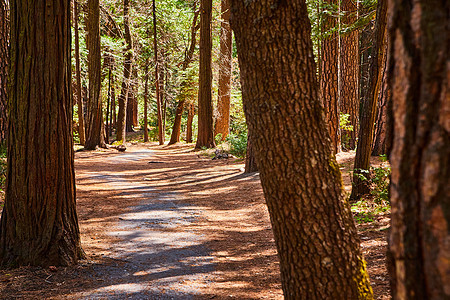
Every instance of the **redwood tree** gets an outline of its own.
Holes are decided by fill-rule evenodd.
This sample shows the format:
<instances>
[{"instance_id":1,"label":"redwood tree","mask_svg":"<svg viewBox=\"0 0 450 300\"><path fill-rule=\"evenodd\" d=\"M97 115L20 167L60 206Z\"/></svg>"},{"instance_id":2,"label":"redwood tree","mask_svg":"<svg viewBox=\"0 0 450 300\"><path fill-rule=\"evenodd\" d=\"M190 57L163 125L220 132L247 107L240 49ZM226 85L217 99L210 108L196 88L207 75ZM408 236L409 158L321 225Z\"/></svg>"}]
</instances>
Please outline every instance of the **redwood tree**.
<instances>
[{"instance_id":1,"label":"redwood tree","mask_svg":"<svg viewBox=\"0 0 450 300\"><path fill-rule=\"evenodd\" d=\"M218 90L217 115L215 127L215 135L220 134L222 135L222 140L225 140L229 132L230 118L231 79L232 61L232 33L229 22L230 14L230 0L221 0L221 14L222 18L221 22L220 43L219 71Z\"/></svg>"},{"instance_id":2,"label":"redwood tree","mask_svg":"<svg viewBox=\"0 0 450 300\"><path fill-rule=\"evenodd\" d=\"M8 30L9 32L8 19L9 19L7 14L8 10L7 2L4 0L0 0L0 144L3 144L6 140L7 116L6 108L7 104L7 82L8 52Z\"/></svg>"},{"instance_id":3,"label":"redwood tree","mask_svg":"<svg viewBox=\"0 0 450 300\"><path fill-rule=\"evenodd\" d=\"M102 103L100 89L101 91L101 60L100 37L100 17L99 0L88 0L88 53L88 65L89 87L88 107L87 116L85 149L92 150L98 146L103 147L105 146L103 120Z\"/></svg>"},{"instance_id":4,"label":"redwood tree","mask_svg":"<svg viewBox=\"0 0 450 300\"><path fill-rule=\"evenodd\" d=\"M393 260L392 277L392 299L450 299L450 130L450 81L449 38L448 31L450 4L447 0L409 0L405 1L390 0L389 5L391 16L390 40L392 45L390 55L392 77L391 82L392 94L393 142L390 159L392 169L391 184L391 195L392 215L390 239L390 249Z\"/></svg>"},{"instance_id":5,"label":"redwood tree","mask_svg":"<svg viewBox=\"0 0 450 300\"><path fill-rule=\"evenodd\" d=\"M200 11L201 11L200 24L200 60L199 83L198 106L198 133L196 145L197 149L202 147L213 148L215 147L213 120L212 87L212 76L211 61L212 43L211 30L212 8L212 0L201 0Z\"/></svg>"},{"instance_id":6,"label":"redwood tree","mask_svg":"<svg viewBox=\"0 0 450 300\"><path fill-rule=\"evenodd\" d=\"M70 15L70 1L55 1L11 1L11 54L9 96L8 169L6 188L5 203L0 223L0 263L5 266L30 265L70 265L76 263L82 254L75 202L74 158L72 128L71 52Z\"/></svg>"},{"instance_id":7,"label":"redwood tree","mask_svg":"<svg viewBox=\"0 0 450 300\"><path fill-rule=\"evenodd\" d=\"M81 71L80 62L79 39L79 35L78 20L79 16L78 11L78 1L74 0L73 3L74 30L75 42L74 40L75 48L75 60L76 64L75 68L76 76L76 86L77 110L79 123L78 124L78 132L81 146L85 144L85 130L84 121L83 100L81 94Z\"/></svg>"},{"instance_id":8,"label":"redwood tree","mask_svg":"<svg viewBox=\"0 0 450 300\"><path fill-rule=\"evenodd\" d=\"M319 100L315 66L306 5L304 1L287 1L265 0L248 2L232 0L231 20L236 39L241 76L243 98L246 118L269 211L279 256L283 291L286 299L373 299L372 293L355 226L348 203L344 198L340 172L331 148L331 142L325 123L323 108Z\"/></svg>"}]
</instances>

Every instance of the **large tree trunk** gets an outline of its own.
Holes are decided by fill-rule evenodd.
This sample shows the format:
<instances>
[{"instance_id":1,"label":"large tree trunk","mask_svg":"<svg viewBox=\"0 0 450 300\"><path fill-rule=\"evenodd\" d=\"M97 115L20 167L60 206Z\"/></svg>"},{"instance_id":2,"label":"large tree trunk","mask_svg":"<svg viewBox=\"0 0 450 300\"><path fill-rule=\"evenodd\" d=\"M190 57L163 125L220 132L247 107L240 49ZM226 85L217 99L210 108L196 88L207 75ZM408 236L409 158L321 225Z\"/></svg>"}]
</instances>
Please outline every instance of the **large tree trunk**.
<instances>
[{"instance_id":1,"label":"large tree trunk","mask_svg":"<svg viewBox=\"0 0 450 300\"><path fill-rule=\"evenodd\" d=\"M392 279L393 284L392 291L393 299L450 299L450 138L450 94L449 90L450 76L448 17L450 2L443 0L437 1L415 0L404 1L390 0L389 5L391 16L390 39L391 43L390 62L393 111L393 144L390 159L392 169L391 184L391 195L392 215L390 241L390 249L394 264Z\"/></svg>"},{"instance_id":2,"label":"large tree trunk","mask_svg":"<svg viewBox=\"0 0 450 300\"><path fill-rule=\"evenodd\" d=\"M378 3L375 30L374 50L372 54L370 62L367 94L364 94L361 111L360 125L357 148L355 157L353 181L352 192L350 198L352 201L356 201L363 195L369 193L368 180L362 179L363 175L366 179L369 175L368 171L370 166L370 156L372 149L373 134L376 111L376 105L379 93L381 83L383 66L383 39L385 35L386 26L387 0L380 0Z\"/></svg>"},{"instance_id":3,"label":"large tree trunk","mask_svg":"<svg viewBox=\"0 0 450 300\"><path fill-rule=\"evenodd\" d=\"M250 137L248 135L247 140L247 147L245 161L245 169L244 173L248 173L257 172L258 170L256 161L254 148L251 141Z\"/></svg>"},{"instance_id":4,"label":"large tree trunk","mask_svg":"<svg viewBox=\"0 0 450 300\"><path fill-rule=\"evenodd\" d=\"M8 44L9 28L8 19L8 3L4 0L0 0L0 144L4 144L6 142L7 122L7 80L8 72L7 74L8 62Z\"/></svg>"},{"instance_id":5,"label":"large tree trunk","mask_svg":"<svg viewBox=\"0 0 450 300\"><path fill-rule=\"evenodd\" d=\"M340 37L340 43L339 60L340 66L339 70L340 74L339 105L340 109L340 113L349 115L349 125L353 126L353 130L343 130L341 133L341 145L344 150L355 150L358 125L359 103L359 31L355 30ZM340 6L343 16L341 19L341 25L347 26L354 23L357 18L355 13L358 8L354 0L340 0Z\"/></svg>"},{"instance_id":6,"label":"large tree trunk","mask_svg":"<svg viewBox=\"0 0 450 300\"><path fill-rule=\"evenodd\" d=\"M0 224L0 262L3 266L34 265L46 266L75 264L82 255L76 208L72 122L71 59L70 1L27 1L21 2L11 1L11 52L9 104L8 166L5 203Z\"/></svg>"},{"instance_id":7,"label":"large tree trunk","mask_svg":"<svg viewBox=\"0 0 450 300\"><path fill-rule=\"evenodd\" d=\"M104 134L102 104L100 91L101 87L101 65L100 32L100 23L99 0L88 0L88 7L88 59L89 91L87 121L87 132L85 145L85 149L93 150L98 146L105 147Z\"/></svg>"},{"instance_id":8,"label":"large tree trunk","mask_svg":"<svg viewBox=\"0 0 450 300\"><path fill-rule=\"evenodd\" d=\"M334 153L338 153L341 147L340 142L339 111L339 93L338 89L339 71L338 65L339 59L339 52L338 45L339 37L336 31L327 36L322 42L321 53L321 62L322 64L320 78L320 85L322 102L325 110L325 119L329 130L332 143L331 145ZM327 15L325 18L323 31L326 32L337 26L337 18ZM324 1L337 6L338 0L326 0Z\"/></svg>"},{"instance_id":9,"label":"large tree trunk","mask_svg":"<svg viewBox=\"0 0 450 300\"><path fill-rule=\"evenodd\" d=\"M78 130L80 142L81 145L85 145L85 136L84 117L83 102L81 94L81 71L80 62L79 39L79 35L78 20L79 16L78 11L78 1L74 0L73 6L74 16L75 40L75 45L76 77L76 94L77 102L78 126Z\"/></svg>"},{"instance_id":10,"label":"large tree trunk","mask_svg":"<svg viewBox=\"0 0 450 300\"><path fill-rule=\"evenodd\" d=\"M124 53L124 72L121 90L118 100L118 113L116 126L117 130L116 129L117 136L116 140L120 142L125 143L126 137L126 130L127 108L127 102L131 75L133 54L132 53L132 43L131 34L129 26L129 7L130 5L129 0L124 0L124 31L125 35L126 47Z\"/></svg>"},{"instance_id":11,"label":"large tree trunk","mask_svg":"<svg viewBox=\"0 0 450 300\"><path fill-rule=\"evenodd\" d=\"M221 0L221 13L222 19L220 37L220 59L219 63L220 67L219 71L218 94L217 110L218 114L216 120L214 135L222 134L222 140L225 140L229 132L230 118L231 79L232 57L232 33L229 22L230 14L230 0Z\"/></svg>"},{"instance_id":12,"label":"large tree trunk","mask_svg":"<svg viewBox=\"0 0 450 300\"><path fill-rule=\"evenodd\" d=\"M251 140L254 147L262 184L270 215L279 256L283 291L286 299L373 299L372 293L355 226L348 203L344 198L340 172L332 151L330 138L325 124L323 108L318 97L318 88L306 4L302 1L281 2L269 0L247 2L232 0L231 20L237 45L245 112Z\"/></svg>"},{"instance_id":13,"label":"large tree trunk","mask_svg":"<svg viewBox=\"0 0 450 300\"><path fill-rule=\"evenodd\" d=\"M200 9L201 13L200 24L200 59L199 84L198 107L198 134L195 148L199 149L203 147L211 148L215 147L213 120L212 87L212 73L211 64L212 54L211 56L212 48L211 26L212 12L212 0L201 0L201 4Z\"/></svg>"}]
</instances>

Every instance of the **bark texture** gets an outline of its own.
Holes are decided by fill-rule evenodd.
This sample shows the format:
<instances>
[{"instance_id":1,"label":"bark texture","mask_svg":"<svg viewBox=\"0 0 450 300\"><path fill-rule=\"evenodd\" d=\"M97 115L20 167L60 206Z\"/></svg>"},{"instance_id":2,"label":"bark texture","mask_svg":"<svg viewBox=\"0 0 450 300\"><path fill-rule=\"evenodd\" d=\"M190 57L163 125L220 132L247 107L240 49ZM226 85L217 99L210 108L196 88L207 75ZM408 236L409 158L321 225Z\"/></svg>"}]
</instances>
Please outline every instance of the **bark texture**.
<instances>
[{"instance_id":1,"label":"bark texture","mask_svg":"<svg viewBox=\"0 0 450 300\"><path fill-rule=\"evenodd\" d=\"M42 266L75 264L82 254L76 210L72 124L71 59L70 1L11 1L11 52L9 102L8 168L5 204L0 223L0 262L2 266L36 265Z\"/></svg>"},{"instance_id":2,"label":"bark texture","mask_svg":"<svg viewBox=\"0 0 450 300\"><path fill-rule=\"evenodd\" d=\"M322 102L325 110L325 119L329 130L332 143L331 145L334 153L338 153L341 147L340 144L339 109L339 93L338 89L339 69L338 64L339 50L338 46L339 38L338 33L335 31L322 41L321 56L321 62L322 64L320 78L320 85ZM326 33L337 26L337 18L327 15L325 18L323 31ZM337 6L338 0L327 0L323 2L326 2Z\"/></svg>"},{"instance_id":3,"label":"bark texture","mask_svg":"<svg viewBox=\"0 0 450 300\"><path fill-rule=\"evenodd\" d=\"M145 74L144 93L144 142L148 142L149 141L148 132L148 83L149 79L148 72L149 60L147 57L145 64L145 71L144 69Z\"/></svg>"},{"instance_id":4,"label":"bark texture","mask_svg":"<svg viewBox=\"0 0 450 300\"><path fill-rule=\"evenodd\" d=\"M160 63L158 59L157 35L157 30L156 9L156 5L155 0L153 0L153 8L152 12L153 18L153 44L154 52L155 74L155 88L156 92L157 112L158 136L160 146L163 145L165 141L165 134L163 126L162 107L161 90L160 81L160 72L159 67Z\"/></svg>"},{"instance_id":5,"label":"bark texture","mask_svg":"<svg viewBox=\"0 0 450 300\"><path fill-rule=\"evenodd\" d=\"M200 60L199 83L198 108L198 134L195 148L199 149L203 147L211 148L215 147L213 120L212 87L212 73L211 62L212 58L211 54L212 50L211 24L212 14L212 0L201 0L200 11L201 11L200 20Z\"/></svg>"},{"instance_id":6,"label":"bark texture","mask_svg":"<svg viewBox=\"0 0 450 300\"><path fill-rule=\"evenodd\" d=\"M359 244L357 234L348 203L342 196L341 175L332 151L330 138L325 123L323 108L319 100L309 23L305 1L289 1L283 2L267 0L248 2L232 0L231 21L237 45L245 113L252 143L254 148L263 188L270 215L279 256L283 291L286 299L373 299L372 293Z\"/></svg>"},{"instance_id":7,"label":"bark texture","mask_svg":"<svg viewBox=\"0 0 450 300\"><path fill-rule=\"evenodd\" d=\"M259 171L258 170L255 155L254 147L253 146L250 137L248 137L247 140L247 146L245 162L245 173L250 173Z\"/></svg>"},{"instance_id":8,"label":"bark texture","mask_svg":"<svg viewBox=\"0 0 450 300\"><path fill-rule=\"evenodd\" d=\"M124 0L124 35L126 43L126 47L124 51L124 68L123 79L121 88L121 92L118 98L118 111L116 127L116 132L117 136L116 140L120 142L125 143L126 137L126 130L127 108L127 102L129 90L132 67L133 52L132 51L132 43L131 34L129 26L129 7L130 5L129 0Z\"/></svg>"},{"instance_id":9,"label":"bark texture","mask_svg":"<svg viewBox=\"0 0 450 300\"><path fill-rule=\"evenodd\" d=\"M390 245L391 256L394 261L392 277L393 286L392 291L393 299L450 299L450 137L450 94L449 90L450 72L448 22L449 2L445 0L409 1L389 0L390 21L391 49L390 56L392 76L391 80L393 112L393 145L390 158L392 168L391 189L392 220L391 224Z\"/></svg>"},{"instance_id":10,"label":"bark texture","mask_svg":"<svg viewBox=\"0 0 450 300\"><path fill-rule=\"evenodd\" d=\"M0 144L4 144L6 142L7 124L7 97L8 57L9 26L8 21L9 20L8 13L8 5L6 0L0 0Z\"/></svg>"},{"instance_id":11,"label":"bark texture","mask_svg":"<svg viewBox=\"0 0 450 300\"><path fill-rule=\"evenodd\" d=\"M102 104L100 91L101 89L101 60L100 37L100 17L99 0L88 0L88 65L89 87L89 92L86 131L85 149L92 150L98 146L103 147L105 146L104 135Z\"/></svg>"},{"instance_id":12,"label":"bark texture","mask_svg":"<svg viewBox=\"0 0 450 300\"><path fill-rule=\"evenodd\" d=\"M192 128L193 120L195 113L195 107L193 103L190 103L189 106L188 111L188 115L186 129L186 142L188 143L192 143L193 141L193 135Z\"/></svg>"},{"instance_id":13,"label":"bark texture","mask_svg":"<svg viewBox=\"0 0 450 300\"><path fill-rule=\"evenodd\" d=\"M74 29L75 37L75 57L76 67L75 65L76 71L76 97L77 103L78 125L78 130L80 142L81 145L85 145L85 132L84 119L83 100L81 94L81 71L80 62L79 39L79 34L78 21L79 17L78 10L78 1L74 0L73 5L74 25L75 31Z\"/></svg>"},{"instance_id":14,"label":"bark texture","mask_svg":"<svg viewBox=\"0 0 450 300\"><path fill-rule=\"evenodd\" d=\"M221 0L221 17L222 17L220 37L220 58L219 65L220 67L219 72L218 91L217 114L214 135L222 134L222 140L225 140L229 132L230 118L231 79L232 57L232 33L229 21L230 15L230 0Z\"/></svg>"},{"instance_id":15,"label":"bark texture","mask_svg":"<svg viewBox=\"0 0 450 300\"><path fill-rule=\"evenodd\" d=\"M357 148L355 157L353 183L350 199L354 201L358 200L362 195L369 193L368 180L363 179L358 175L362 175L367 178L370 165L370 155L372 150L372 146L374 127L376 112L376 106L381 84L383 65L383 54L384 50L383 43L386 28L387 0L379 0L377 7L375 30L374 49L370 62L368 84L368 88L363 96L361 111L360 124Z\"/></svg>"},{"instance_id":16,"label":"bark texture","mask_svg":"<svg viewBox=\"0 0 450 300\"><path fill-rule=\"evenodd\" d=\"M355 150L358 125L359 103L359 44L359 31L355 30L340 37L340 47L339 54L340 58L339 62L340 66L339 70L340 74L339 103L340 113L349 115L349 125L353 126L353 130L341 131L341 142L343 150ZM341 26L347 26L354 23L357 19L356 13L357 9L356 1L351 0L340 0L340 7L343 16L341 19Z\"/></svg>"}]
</instances>

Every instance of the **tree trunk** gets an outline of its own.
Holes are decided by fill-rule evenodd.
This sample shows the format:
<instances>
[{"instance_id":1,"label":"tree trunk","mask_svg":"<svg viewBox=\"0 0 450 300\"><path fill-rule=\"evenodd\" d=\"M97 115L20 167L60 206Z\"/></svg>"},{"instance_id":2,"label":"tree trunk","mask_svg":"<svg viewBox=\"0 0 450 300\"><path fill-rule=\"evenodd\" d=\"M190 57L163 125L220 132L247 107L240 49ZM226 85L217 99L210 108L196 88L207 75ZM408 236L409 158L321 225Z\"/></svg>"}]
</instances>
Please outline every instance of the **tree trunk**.
<instances>
[{"instance_id":1,"label":"tree trunk","mask_svg":"<svg viewBox=\"0 0 450 300\"><path fill-rule=\"evenodd\" d=\"M126 137L126 130L127 108L127 101L128 97L130 80L131 76L133 54L132 51L132 43L131 34L129 26L129 7L130 5L129 0L124 0L124 29L126 45L124 56L124 72L122 85L120 94L118 100L118 111L116 131L117 136L116 140L122 143L125 143Z\"/></svg>"},{"instance_id":2,"label":"tree trunk","mask_svg":"<svg viewBox=\"0 0 450 300\"><path fill-rule=\"evenodd\" d=\"M193 141L193 134L192 129L193 119L195 115L195 108L193 103L190 103L189 105L187 122L186 129L186 142L188 143L192 143Z\"/></svg>"},{"instance_id":3,"label":"tree trunk","mask_svg":"<svg viewBox=\"0 0 450 300\"><path fill-rule=\"evenodd\" d=\"M229 133L230 117L231 80L232 56L232 33L229 22L230 14L230 0L221 0L221 13L222 19L220 37L220 53L219 62L220 70L219 68L218 96L217 109L218 113L215 126L215 136L221 133L223 142Z\"/></svg>"},{"instance_id":4,"label":"tree trunk","mask_svg":"<svg viewBox=\"0 0 450 300\"><path fill-rule=\"evenodd\" d=\"M4 266L33 265L45 266L54 265L74 265L82 255L76 208L72 122L71 54L70 1L28 1L20 2L11 0L11 62L10 66L8 156L8 170L5 203L0 224L0 264Z\"/></svg>"},{"instance_id":5,"label":"tree trunk","mask_svg":"<svg viewBox=\"0 0 450 300\"><path fill-rule=\"evenodd\" d=\"M149 60L147 57L145 64L145 71L144 69L145 75L144 95L144 142L148 142L149 141L148 132L148 79L149 81L148 70Z\"/></svg>"},{"instance_id":6,"label":"tree trunk","mask_svg":"<svg viewBox=\"0 0 450 300\"><path fill-rule=\"evenodd\" d=\"M340 113L349 115L349 125L353 126L353 130L342 130L341 135L341 144L343 150L355 150L358 125L359 101L359 31L355 30L340 37L340 43L339 60L340 66L339 70L340 74L339 105L340 109ZM343 23L346 26L355 22L357 18L355 14L357 7L356 3L352 0L340 0L340 7L343 16L341 19L341 27Z\"/></svg>"},{"instance_id":7,"label":"tree trunk","mask_svg":"<svg viewBox=\"0 0 450 300\"><path fill-rule=\"evenodd\" d=\"M134 75L135 75L135 69L137 68L133 68L131 72L132 74L130 79L129 88L127 96L127 102L126 111L127 109L126 118L126 132L134 132L133 124L134 106L135 97L134 92L134 87L135 83L134 82L136 79Z\"/></svg>"},{"instance_id":8,"label":"tree trunk","mask_svg":"<svg viewBox=\"0 0 450 300\"><path fill-rule=\"evenodd\" d=\"M357 200L363 195L369 193L370 189L368 185L368 180L363 179L361 176L368 178L369 174L368 172L370 165L370 156L372 148L373 134L376 110L376 105L380 87L382 75L381 73L383 64L383 37L385 36L386 24L387 0L380 0L378 3L375 30L374 50L370 61L370 65L367 94L363 95L364 97L361 110L360 126L358 139L358 143L355 158L352 192L350 198L353 202Z\"/></svg>"},{"instance_id":9,"label":"tree trunk","mask_svg":"<svg viewBox=\"0 0 450 300\"><path fill-rule=\"evenodd\" d=\"M174 123L172 131L171 138L168 144L169 145L171 145L179 142L180 141L181 127L182 116L184 108L185 100L183 99L178 102L175 114Z\"/></svg>"},{"instance_id":10,"label":"tree trunk","mask_svg":"<svg viewBox=\"0 0 450 300\"><path fill-rule=\"evenodd\" d=\"M339 93L338 89L339 71L338 65L339 61L339 54L338 45L339 37L336 31L329 34L322 42L321 52L322 64L320 80L320 85L322 101L325 111L325 119L329 130L332 143L332 148L334 153L338 153L341 147L340 142L339 111ZM326 15L324 22L324 32L328 32L337 26L337 17ZM337 5L338 1L336 0L326 0L329 4Z\"/></svg>"},{"instance_id":11,"label":"tree trunk","mask_svg":"<svg viewBox=\"0 0 450 300\"><path fill-rule=\"evenodd\" d=\"M156 7L155 0L153 0L153 8L152 12L153 16L153 44L154 52L155 74L155 88L156 92L157 114L158 138L160 145L163 145L165 141L165 134L162 127L162 108L161 101L162 103L160 92L160 79L159 75L160 75L158 55L157 38L157 30L156 11Z\"/></svg>"},{"instance_id":12,"label":"tree trunk","mask_svg":"<svg viewBox=\"0 0 450 300\"><path fill-rule=\"evenodd\" d=\"M394 263L392 277L392 299L450 299L450 138L450 100L449 84L450 78L448 16L450 5L448 1L427 1L423 0L411 1L390 0L388 12L392 13L390 26L390 68L392 76L390 80L392 91L393 145L390 156L392 170L391 181L391 195L392 215L390 239L390 251Z\"/></svg>"},{"instance_id":13,"label":"tree trunk","mask_svg":"<svg viewBox=\"0 0 450 300\"><path fill-rule=\"evenodd\" d=\"M83 102L81 94L81 71L80 62L79 39L79 34L78 21L79 17L78 10L78 1L74 0L74 6L73 10L74 10L75 46L76 75L76 94L77 102L78 124L78 128L80 143L81 145L85 145L85 136L84 119L83 106Z\"/></svg>"},{"instance_id":14,"label":"tree trunk","mask_svg":"<svg viewBox=\"0 0 450 300\"><path fill-rule=\"evenodd\" d=\"M374 133L374 137L372 151L372 156L378 156L387 153L387 141L390 137L387 128L387 120L388 100L390 97L390 91L388 87L387 80L388 75L387 58L388 45L387 44L387 29L383 40L383 44L384 49L383 56L383 61L382 80L377 102L377 110Z\"/></svg>"},{"instance_id":15,"label":"tree trunk","mask_svg":"<svg viewBox=\"0 0 450 300\"><path fill-rule=\"evenodd\" d=\"M244 173L248 173L257 172L258 170L255 157L254 148L251 141L250 137L248 135L247 142L247 146L245 162L245 169Z\"/></svg>"},{"instance_id":16,"label":"tree trunk","mask_svg":"<svg viewBox=\"0 0 450 300\"><path fill-rule=\"evenodd\" d=\"M195 148L199 149L203 147L211 148L215 147L213 120L212 87L212 73L211 64L212 54L211 22L212 16L212 0L201 0L201 4L200 9L201 13L200 22L200 59L199 84L198 107L198 134Z\"/></svg>"},{"instance_id":17,"label":"tree trunk","mask_svg":"<svg viewBox=\"0 0 450 300\"><path fill-rule=\"evenodd\" d=\"M138 81L139 83L138 73L138 69L134 67L133 72L134 77L133 75L134 80L132 81L133 101L133 106L132 125L135 127L139 128L139 119L138 102L138 98L139 86Z\"/></svg>"},{"instance_id":18,"label":"tree trunk","mask_svg":"<svg viewBox=\"0 0 450 300\"><path fill-rule=\"evenodd\" d=\"M87 132L85 145L85 149L89 150L93 150L98 146L103 147L105 146L104 135L102 104L100 91L101 87L101 70L100 37L100 26L99 19L100 15L99 8L99 0L88 0L88 50L89 50L88 57L89 94L88 102L87 127Z\"/></svg>"},{"instance_id":19,"label":"tree trunk","mask_svg":"<svg viewBox=\"0 0 450 300\"><path fill-rule=\"evenodd\" d=\"M323 108L320 104L307 9L304 1L275 2L268 0L248 2L232 0L231 21L236 39L240 69L244 106L250 138L253 146L264 192L270 215L279 256L283 291L286 299L373 299L372 293L355 226L348 203L344 198L340 172L332 151L330 138L325 123Z\"/></svg>"},{"instance_id":20,"label":"tree trunk","mask_svg":"<svg viewBox=\"0 0 450 300\"><path fill-rule=\"evenodd\" d=\"M7 83L8 71L7 73L8 65L8 42L9 38L8 9L8 3L4 0L0 0L0 144L4 144L6 142L7 124Z\"/></svg>"}]
</instances>

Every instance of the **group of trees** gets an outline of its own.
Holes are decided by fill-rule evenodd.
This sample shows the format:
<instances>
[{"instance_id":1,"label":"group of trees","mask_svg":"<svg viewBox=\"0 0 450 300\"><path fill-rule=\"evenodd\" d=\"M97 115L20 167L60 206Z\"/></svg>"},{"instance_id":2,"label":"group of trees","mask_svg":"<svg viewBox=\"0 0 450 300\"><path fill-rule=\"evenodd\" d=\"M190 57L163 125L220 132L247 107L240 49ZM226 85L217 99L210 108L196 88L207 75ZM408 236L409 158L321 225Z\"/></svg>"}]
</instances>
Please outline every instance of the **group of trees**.
<instances>
[{"instance_id":1,"label":"group of trees","mask_svg":"<svg viewBox=\"0 0 450 300\"><path fill-rule=\"evenodd\" d=\"M373 295L348 202L343 195L340 171L334 156L344 145L347 150L357 145L355 169L367 169L365 162L372 149L374 119L388 120L391 125L376 132L385 132L385 149L390 147L392 224L389 257L393 297L397 299L443 299L450 296L448 244L449 234L449 156L448 90L449 72L447 16L449 5L446 0L372 1L257 1L223 0L221 4L219 95L219 115L214 129L212 90L213 1L202 0L198 11L196 2L110 1L89 0L85 3L62 1L10 1L8 17L8 1L0 0L0 129L4 130L5 100L8 104L8 170L5 205L0 224L0 264L5 265L71 265L83 257L76 214L72 125L73 93L78 101L78 134L87 149L103 146L114 124L117 141L124 142L126 131L137 125L139 71L144 70L144 114L146 137L149 111L155 111L159 143L164 143L168 103L173 103L174 121L171 143L179 141L183 107L189 107L187 123L192 125L194 101L198 91L198 135L196 147L215 147L215 134L228 135L232 46L228 18L235 35L249 143L259 170L279 255L283 290L286 299L372 299ZM75 78L71 75L71 18L75 26ZM78 30L79 8L83 11L87 37L81 44ZM346 114L354 130L340 131L342 113ZM122 79L116 116L115 77ZM370 55L360 46L372 39ZM149 101L149 86L153 87L156 101ZM200 30L199 47L196 51L196 32ZM7 72L9 76L8 92L4 89ZM102 90L107 90L106 101L102 100ZM180 13L173 19L168 11ZM367 59L367 69L359 63ZM101 87L107 76L107 89ZM170 95L176 95L176 101L169 101ZM83 93L88 105L83 108ZM158 18L158 4L162 7Z\"/></svg>"}]
</instances>

